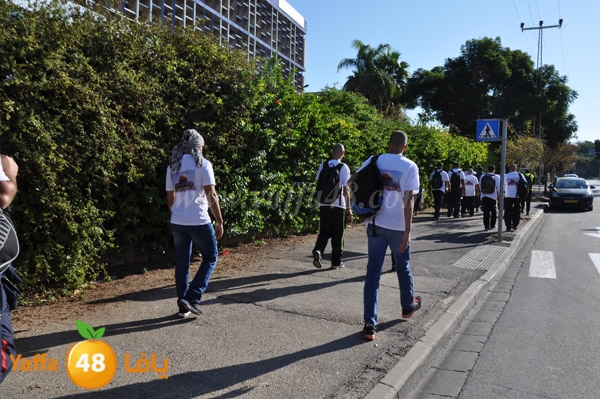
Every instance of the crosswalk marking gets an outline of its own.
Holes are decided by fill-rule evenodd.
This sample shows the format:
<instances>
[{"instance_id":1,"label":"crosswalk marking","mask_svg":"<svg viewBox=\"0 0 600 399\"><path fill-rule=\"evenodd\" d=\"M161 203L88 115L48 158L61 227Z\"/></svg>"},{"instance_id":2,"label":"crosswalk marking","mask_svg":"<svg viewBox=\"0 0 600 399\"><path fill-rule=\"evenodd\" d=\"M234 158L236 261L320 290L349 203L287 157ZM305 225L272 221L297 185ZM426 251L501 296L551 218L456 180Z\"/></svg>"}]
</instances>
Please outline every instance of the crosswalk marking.
<instances>
[{"instance_id":1,"label":"crosswalk marking","mask_svg":"<svg viewBox=\"0 0 600 399\"><path fill-rule=\"evenodd\" d=\"M599 273L600 273L600 253L588 253L591 259Z\"/></svg>"},{"instance_id":2,"label":"crosswalk marking","mask_svg":"<svg viewBox=\"0 0 600 399\"><path fill-rule=\"evenodd\" d=\"M533 250L531 256L529 273L529 277L543 278L547 278L556 279L556 272L554 260L554 256L552 251L547 251Z\"/></svg>"}]
</instances>

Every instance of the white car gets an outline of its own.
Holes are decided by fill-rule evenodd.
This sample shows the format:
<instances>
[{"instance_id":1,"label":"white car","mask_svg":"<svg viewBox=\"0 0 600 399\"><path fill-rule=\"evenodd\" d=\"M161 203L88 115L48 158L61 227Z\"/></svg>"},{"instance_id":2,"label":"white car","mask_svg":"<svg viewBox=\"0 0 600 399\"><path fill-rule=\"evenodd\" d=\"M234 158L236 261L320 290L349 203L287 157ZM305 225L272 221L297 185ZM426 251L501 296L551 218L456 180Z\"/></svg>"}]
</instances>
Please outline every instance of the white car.
<instances>
[{"instance_id":1,"label":"white car","mask_svg":"<svg viewBox=\"0 0 600 399\"><path fill-rule=\"evenodd\" d=\"M578 178L578 175L576 174L565 174L564 177L571 177Z\"/></svg>"}]
</instances>

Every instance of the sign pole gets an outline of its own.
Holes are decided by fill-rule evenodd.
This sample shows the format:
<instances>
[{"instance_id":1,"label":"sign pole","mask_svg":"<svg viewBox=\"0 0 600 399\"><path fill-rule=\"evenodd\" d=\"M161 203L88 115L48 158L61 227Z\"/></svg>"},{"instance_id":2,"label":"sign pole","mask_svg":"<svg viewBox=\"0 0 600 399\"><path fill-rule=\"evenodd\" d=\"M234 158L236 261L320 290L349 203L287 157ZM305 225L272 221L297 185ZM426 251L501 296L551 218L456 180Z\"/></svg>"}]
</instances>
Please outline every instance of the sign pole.
<instances>
[{"instance_id":1,"label":"sign pole","mask_svg":"<svg viewBox=\"0 0 600 399\"><path fill-rule=\"evenodd\" d=\"M508 122L505 118L502 122L502 136L501 159L501 166L500 164L501 172L500 178L499 201L499 209L498 232L498 240L502 241L503 236L502 233L503 231L502 226L503 222L504 202L504 198L505 176L506 152L507 130L507 122Z\"/></svg>"}]
</instances>

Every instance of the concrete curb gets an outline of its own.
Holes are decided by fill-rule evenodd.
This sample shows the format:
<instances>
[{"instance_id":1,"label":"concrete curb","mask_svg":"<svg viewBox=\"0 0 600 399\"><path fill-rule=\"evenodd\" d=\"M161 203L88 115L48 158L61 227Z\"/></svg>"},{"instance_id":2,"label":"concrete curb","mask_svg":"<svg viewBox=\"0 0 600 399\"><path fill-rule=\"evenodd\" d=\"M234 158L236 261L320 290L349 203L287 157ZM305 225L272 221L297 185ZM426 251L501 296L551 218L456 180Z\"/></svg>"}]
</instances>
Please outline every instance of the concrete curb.
<instances>
[{"instance_id":1,"label":"concrete curb","mask_svg":"<svg viewBox=\"0 0 600 399\"><path fill-rule=\"evenodd\" d=\"M522 245L523 238L533 226L544 209L533 213L530 220L513 240L502 258L495 262L481 278L471 284L465 291L432 326L426 333L368 394L364 399L392 399L407 398L415 391L419 384L461 326L472 309L487 296L489 292L502 275Z\"/></svg>"}]
</instances>

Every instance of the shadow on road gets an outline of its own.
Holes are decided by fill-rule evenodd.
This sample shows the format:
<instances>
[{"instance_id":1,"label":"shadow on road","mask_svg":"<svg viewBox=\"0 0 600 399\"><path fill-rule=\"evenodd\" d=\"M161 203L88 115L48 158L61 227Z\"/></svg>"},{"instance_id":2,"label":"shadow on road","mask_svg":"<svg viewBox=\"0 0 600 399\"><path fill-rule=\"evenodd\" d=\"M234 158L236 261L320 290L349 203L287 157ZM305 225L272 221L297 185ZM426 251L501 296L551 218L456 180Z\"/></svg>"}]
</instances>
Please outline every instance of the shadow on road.
<instances>
[{"instance_id":1,"label":"shadow on road","mask_svg":"<svg viewBox=\"0 0 600 399\"><path fill-rule=\"evenodd\" d=\"M360 334L353 334L333 341L297 352L258 361L201 371L181 373L168 378L107 389L63 396L62 399L75 398L86 398L93 399L126 397L130 399L137 398L169 399L173 398L184 399L190 399L212 394L251 380L303 360L333 352L345 350L357 345L366 343ZM215 399L222 399L242 397L249 392L258 388L253 386L229 391L218 396L210 396ZM198 362L202 362L200 353Z\"/></svg>"}]
</instances>

